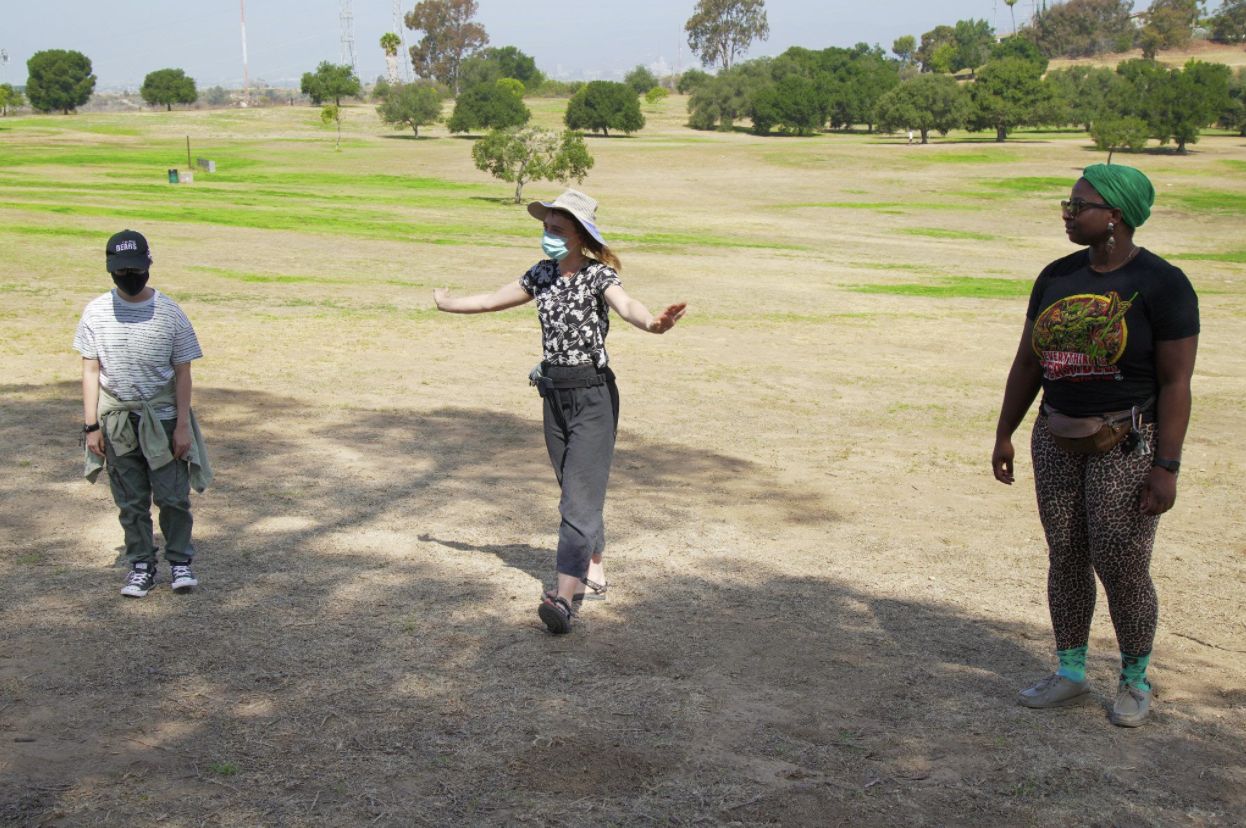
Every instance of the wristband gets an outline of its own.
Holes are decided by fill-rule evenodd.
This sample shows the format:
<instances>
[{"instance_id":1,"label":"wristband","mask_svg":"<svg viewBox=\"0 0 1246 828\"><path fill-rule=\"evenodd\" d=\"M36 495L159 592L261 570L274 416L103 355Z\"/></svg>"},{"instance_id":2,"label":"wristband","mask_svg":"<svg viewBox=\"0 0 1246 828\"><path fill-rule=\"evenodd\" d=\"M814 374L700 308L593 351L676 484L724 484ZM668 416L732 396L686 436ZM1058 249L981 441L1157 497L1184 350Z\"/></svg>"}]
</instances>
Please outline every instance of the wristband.
<instances>
[{"instance_id":1,"label":"wristband","mask_svg":"<svg viewBox=\"0 0 1246 828\"><path fill-rule=\"evenodd\" d=\"M1180 460L1167 459L1156 457L1152 461L1152 466L1162 468L1170 472L1175 475L1179 472L1180 464Z\"/></svg>"},{"instance_id":2,"label":"wristband","mask_svg":"<svg viewBox=\"0 0 1246 828\"><path fill-rule=\"evenodd\" d=\"M83 426L83 434L87 434L101 430L100 429L100 425L97 421L97 423Z\"/></svg>"}]
</instances>

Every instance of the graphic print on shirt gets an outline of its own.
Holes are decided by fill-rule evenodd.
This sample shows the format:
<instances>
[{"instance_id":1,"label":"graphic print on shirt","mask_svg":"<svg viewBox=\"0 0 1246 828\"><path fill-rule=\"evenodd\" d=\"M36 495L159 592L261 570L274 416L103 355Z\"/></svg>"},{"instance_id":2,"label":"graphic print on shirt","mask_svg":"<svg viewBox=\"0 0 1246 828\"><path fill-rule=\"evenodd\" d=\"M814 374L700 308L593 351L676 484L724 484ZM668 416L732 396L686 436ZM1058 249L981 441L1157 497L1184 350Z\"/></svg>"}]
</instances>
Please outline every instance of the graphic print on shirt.
<instances>
[{"instance_id":1,"label":"graphic print on shirt","mask_svg":"<svg viewBox=\"0 0 1246 828\"><path fill-rule=\"evenodd\" d=\"M609 361L604 344L609 331L608 307L604 297L605 289L622 283L614 269L599 262L592 262L569 279L561 277L557 261L546 259L534 265L521 279L522 288L535 298L542 330L544 361L552 365L568 366L587 365L604 368Z\"/></svg>"},{"instance_id":2,"label":"graphic print on shirt","mask_svg":"<svg viewBox=\"0 0 1246 828\"><path fill-rule=\"evenodd\" d=\"M1115 290L1106 295L1076 294L1053 303L1040 314L1033 327L1032 345L1041 362L1045 379L1079 381L1106 379L1123 380L1123 376L1117 364L1125 352L1128 339L1128 328L1124 317L1138 297L1136 292L1129 300L1123 300Z\"/></svg>"}]
</instances>

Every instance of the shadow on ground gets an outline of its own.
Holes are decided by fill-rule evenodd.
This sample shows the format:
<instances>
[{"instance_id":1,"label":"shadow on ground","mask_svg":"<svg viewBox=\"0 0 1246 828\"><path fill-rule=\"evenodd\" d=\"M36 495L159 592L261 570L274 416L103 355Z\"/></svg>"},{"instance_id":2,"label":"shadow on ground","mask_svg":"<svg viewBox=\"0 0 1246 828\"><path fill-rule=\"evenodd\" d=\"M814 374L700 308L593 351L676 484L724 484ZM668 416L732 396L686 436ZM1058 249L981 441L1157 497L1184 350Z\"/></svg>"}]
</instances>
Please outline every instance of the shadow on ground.
<instances>
[{"instance_id":1,"label":"shadow on ground","mask_svg":"<svg viewBox=\"0 0 1246 828\"><path fill-rule=\"evenodd\" d=\"M112 552L94 544L116 533L106 493L77 481L74 386L0 389L0 514L5 528L0 557L0 822L35 825L200 825L691 824L1025 824L1043 821L1113 824L1233 823L1244 815L1243 740L1230 715L1195 717L1176 704L1139 732L1113 730L1098 705L1040 714L1013 706L1016 687L1046 670L1046 632L933 603L870 593L831 578L780 576L760 549L745 580L717 572L711 558L683 562L677 579L651 551L652 572L612 586L610 600L591 604L572 636L552 638L535 619L535 585L551 561L533 539L549 538L552 484L535 422L481 410L318 411L297 400L250 392L196 389L221 482L197 503L204 589L182 598L160 589L141 602L118 599ZM622 543L643 530L629 515L640 499L669 498L666 508L646 512L643 531L674 531L705 511L751 500L778 527L832 511L813 494L789 489L749 462L713 453L671 466L672 446L632 440L618 457L614 534ZM1112 665L1098 661L1095 680L1111 681ZM1242 698L1224 697L1220 709L1241 711Z\"/></svg>"}]
</instances>

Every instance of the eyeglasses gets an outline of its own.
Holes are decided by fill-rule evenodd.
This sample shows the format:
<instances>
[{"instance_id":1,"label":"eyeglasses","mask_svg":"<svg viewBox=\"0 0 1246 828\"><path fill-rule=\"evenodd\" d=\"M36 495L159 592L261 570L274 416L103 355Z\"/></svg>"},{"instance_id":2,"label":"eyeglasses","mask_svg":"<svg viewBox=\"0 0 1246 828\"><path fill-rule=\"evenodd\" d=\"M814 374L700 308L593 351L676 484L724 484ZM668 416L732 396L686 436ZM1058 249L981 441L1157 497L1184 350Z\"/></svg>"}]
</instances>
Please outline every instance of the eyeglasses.
<instances>
[{"instance_id":1,"label":"eyeglasses","mask_svg":"<svg viewBox=\"0 0 1246 828\"><path fill-rule=\"evenodd\" d=\"M1074 198L1070 200L1064 200L1060 202L1062 212L1072 217L1076 217L1084 210L1092 208L1107 209L1114 209L1111 205L1099 202L1092 202L1079 198Z\"/></svg>"}]
</instances>

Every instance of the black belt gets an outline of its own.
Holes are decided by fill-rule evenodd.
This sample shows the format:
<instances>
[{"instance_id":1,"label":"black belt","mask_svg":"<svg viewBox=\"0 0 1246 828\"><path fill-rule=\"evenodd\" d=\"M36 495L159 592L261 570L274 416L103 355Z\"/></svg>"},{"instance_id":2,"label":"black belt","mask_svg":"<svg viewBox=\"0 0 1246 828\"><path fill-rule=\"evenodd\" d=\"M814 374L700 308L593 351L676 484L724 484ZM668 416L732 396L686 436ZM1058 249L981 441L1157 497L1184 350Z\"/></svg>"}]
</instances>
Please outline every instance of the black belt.
<instances>
[{"instance_id":1,"label":"black belt","mask_svg":"<svg viewBox=\"0 0 1246 828\"><path fill-rule=\"evenodd\" d=\"M602 386L615 380L615 375L609 367L598 369L593 365L579 366L559 366L542 363L539 374L534 378L533 383L543 397L553 390L561 390Z\"/></svg>"}]
</instances>

